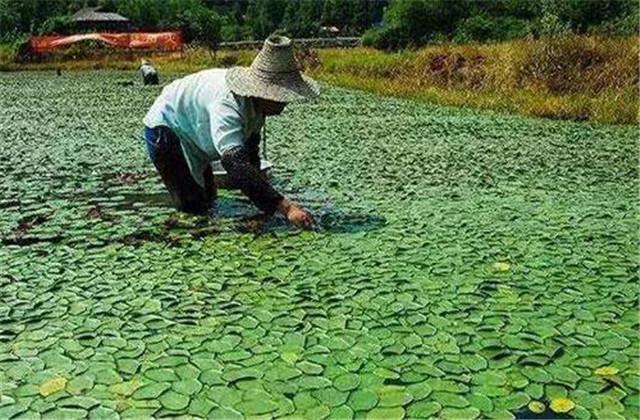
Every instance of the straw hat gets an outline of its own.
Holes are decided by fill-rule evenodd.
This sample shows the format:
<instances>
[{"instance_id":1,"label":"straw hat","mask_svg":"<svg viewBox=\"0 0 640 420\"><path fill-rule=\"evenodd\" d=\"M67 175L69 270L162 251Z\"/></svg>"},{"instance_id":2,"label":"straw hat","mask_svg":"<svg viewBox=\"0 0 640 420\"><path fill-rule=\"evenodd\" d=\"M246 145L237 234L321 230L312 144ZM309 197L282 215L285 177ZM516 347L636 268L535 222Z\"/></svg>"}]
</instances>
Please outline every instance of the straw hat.
<instances>
[{"instance_id":1,"label":"straw hat","mask_svg":"<svg viewBox=\"0 0 640 420\"><path fill-rule=\"evenodd\" d=\"M231 90L238 95L257 97L279 102L288 102L301 101L314 98L319 95L319 85L310 78L301 74L297 66L290 38L282 36L270 36L264 43L263 47L249 67L233 67L226 72L226 81Z\"/></svg>"}]
</instances>

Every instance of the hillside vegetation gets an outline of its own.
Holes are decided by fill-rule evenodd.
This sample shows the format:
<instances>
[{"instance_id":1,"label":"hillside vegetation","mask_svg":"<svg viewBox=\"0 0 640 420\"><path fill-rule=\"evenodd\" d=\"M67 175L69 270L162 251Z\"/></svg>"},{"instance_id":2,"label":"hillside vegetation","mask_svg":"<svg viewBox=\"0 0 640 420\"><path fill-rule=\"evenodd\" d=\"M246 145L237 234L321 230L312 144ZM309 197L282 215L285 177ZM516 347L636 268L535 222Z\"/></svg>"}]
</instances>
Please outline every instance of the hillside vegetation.
<instances>
[{"instance_id":1,"label":"hillside vegetation","mask_svg":"<svg viewBox=\"0 0 640 420\"><path fill-rule=\"evenodd\" d=\"M634 123L638 117L638 74L637 59L639 52L638 37L567 36L489 44L445 44L388 54L371 48L310 50L298 52L302 67L313 76L328 83L382 94L412 98L441 104L499 110L543 117L613 123ZM139 63L137 57L105 53L97 58L91 50L84 60L82 47L59 54L55 60L39 63L14 63L10 54L0 52L0 70L51 70L116 69L133 71ZM161 73L192 72L207 68L249 64L257 51L221 51L214 55L202 48L194 48L179 54L151 56Z\"/></svg>"}]
</instances>

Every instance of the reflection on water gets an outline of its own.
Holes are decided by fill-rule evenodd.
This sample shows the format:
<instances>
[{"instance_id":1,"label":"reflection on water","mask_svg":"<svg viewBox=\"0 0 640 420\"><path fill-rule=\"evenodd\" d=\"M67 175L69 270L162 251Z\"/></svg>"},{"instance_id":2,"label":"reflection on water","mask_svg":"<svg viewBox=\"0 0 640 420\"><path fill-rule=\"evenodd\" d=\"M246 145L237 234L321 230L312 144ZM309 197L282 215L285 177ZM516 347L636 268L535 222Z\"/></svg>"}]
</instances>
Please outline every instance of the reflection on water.
<instances>
[{"instance_id":1,"label":"reflection on water","mask_svg":"<svg viewBox=\"0 0 640 420\"><path fill-rule=\"evenodd\" d=\"M326 195L315 191L307 191L297 193L287 194L290 199L310 211L315 219L314 232L349 233L368 231L379 228L385 224L386 220L380 216L346 211L335 208ZM262 234L272 232L286 232L292 229L291 225L282 215L276 214L269 218L265 218L245 197L220 197L218 201L214 216L222 222L232 220L234 230L243 233Z\"/></svg>"},{"instance_id":2,"label":"reflection on water","mask_svg":"<svg viewBox=\"0 0 640 420\"><path fill-rule=\"evenodd\" d=\"M178 230L191 231L194 237L200 238L223 232L232 232L249 233L257 235L278 232L289 232L295 229L283 216L277 213L268 219L245 197L238 193L225 193L218 197L208 216L193 216L177 213L166 221L164 228L174 232ZM387 222L380 216L337 209L325 193L312 190L285 191L286 196L310 211L315 219L314 231L318 232L349 233L373 230L382 226ZM163 191L154 193L136 192L124 192L114 195L95 196L88 199L88 204L109 210L111 212L137 211L143 209L161 208L166 209L173 207L169 194Z\"/></svg>"}]
</instances>

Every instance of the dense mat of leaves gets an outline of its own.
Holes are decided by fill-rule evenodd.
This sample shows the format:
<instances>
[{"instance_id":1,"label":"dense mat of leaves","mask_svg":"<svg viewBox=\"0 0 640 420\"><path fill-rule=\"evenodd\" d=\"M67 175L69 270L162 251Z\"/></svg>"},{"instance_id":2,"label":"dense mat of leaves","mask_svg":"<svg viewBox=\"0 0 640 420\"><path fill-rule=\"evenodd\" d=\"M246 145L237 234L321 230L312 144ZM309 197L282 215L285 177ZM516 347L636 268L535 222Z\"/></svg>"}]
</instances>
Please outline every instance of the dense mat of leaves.
<instances>
[{"instance_id":1,"label":"dense mat of leaves","mask_svg":"<svg viewBox=\"0 0 640 420\"><path fill-rule=\"evenodd\" d=\"M216 221L174 213L143 149L140 120L160 89L126 85L123 73L66 73L0 74L0 416L111 417L186 415L232 419L244 417L375 418L429 417L460 418L547 415L608 418L635 417L639 406L637 285L636 127L603 127L435 107L326 87L321 101L291 107L268 123L270 158L276 163L276 184L316 213L318 230L301 234L278 218L262 223L249 203L234 192L221 195Z\"/></svg>"}]
</instances>

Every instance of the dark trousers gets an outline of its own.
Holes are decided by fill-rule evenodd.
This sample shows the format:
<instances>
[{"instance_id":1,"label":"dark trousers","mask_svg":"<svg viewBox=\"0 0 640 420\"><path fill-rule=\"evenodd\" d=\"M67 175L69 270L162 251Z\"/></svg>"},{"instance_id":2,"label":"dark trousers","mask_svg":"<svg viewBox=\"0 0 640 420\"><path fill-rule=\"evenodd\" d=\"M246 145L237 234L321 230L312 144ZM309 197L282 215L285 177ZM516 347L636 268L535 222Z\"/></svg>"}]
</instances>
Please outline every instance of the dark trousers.
<instances>
[{"instance_id":1,"label":"dark trousers","mask_svg":"<svg viewBox=\"0 0 640 420\"><path fill-rule=\"evenodd\" d=\"M176 208L183 212L202 215L207 214L214 204L217 194L217 190L211 166L207 165L203 174L205 185L204 189L197 183L191 174L180 144L180 140L174 132L167 127L160 126L153 128L145 127L145 138L149 155L160 175L162 180L168 191Z\"/></svg>"},{"instance_id":2,"label":"dark trousers","mask_svg":"<svg viewBox=\"0 0 640 420\"><path fill-rule=\"evenodd\" d=\"M150 74L144 75L143 78L143 84L146 85L158 85L159 83L158 73L151 73Z\"/></svg>"}]
</instances>

